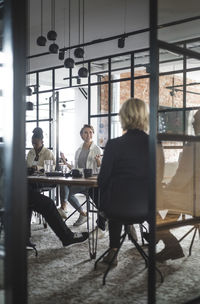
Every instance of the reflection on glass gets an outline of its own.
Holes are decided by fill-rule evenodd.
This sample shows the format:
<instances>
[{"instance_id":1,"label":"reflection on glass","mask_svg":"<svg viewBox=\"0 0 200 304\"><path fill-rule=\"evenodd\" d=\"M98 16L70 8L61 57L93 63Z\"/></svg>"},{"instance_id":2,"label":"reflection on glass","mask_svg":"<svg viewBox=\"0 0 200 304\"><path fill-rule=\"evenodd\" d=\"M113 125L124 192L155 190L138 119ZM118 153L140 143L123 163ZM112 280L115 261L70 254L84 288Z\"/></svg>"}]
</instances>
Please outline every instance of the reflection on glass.
<instances>
[{"instance_id":1,"label":"reflection on glass","mask_svg":"<svg viewBox=\"0 0 200 304\"><path fill-rule=\"evenodd\" d=\"M186 76L187 76L186 94L186 106L189 107L196 107L200 106L200 76L199 71L194 71L196 72L187 72ZM196 63L197 65L197 60Z\"/></svg>"},{"instance_id":2,"label":"reflection on glass","mask_svg":"<svg viewBox=\"0 0 200 304\"><path fill-rule=\"evenodd\" d=\"M39 91L47 90L51 90L53 86L52 83L52 70L48 71L42 72L39 73Z\"/></svg>"},{"instance_id":3,"label":"reflection on glass","mask_svg":"<svg viewBox=\"0 0 200 304\"><path fill-rule=\"evenodd\" d=\"M183 107L183 74L175 74L171 75L159 76L159 105L161 106L177 108Z\"/></svg>"},{"instance_id":4,"label":"reflection on glass","mask_svg":"<svg viewBox=\"0 0 200 304\"><path fill-rule=\"evenodd\" d=\"M200 216L200 193L199 189L200 179L200 142L166 142L162 142L163 148L163 155L160 147L160 155L157 149L157 194L156 233L156 255L157 267L161 268L161 263L165 263L166 270L174 269L168 273L164 272L165 279L162 288L166 290L171 289L170 302L173 303L178 302L182 303L195 297L199 296L198 282L194 278L198 277L197 268L199 268L198 262L199 248L198 244L199 240L195 236L191 256L186 259L188 255L192 237L194 237L195 227L192 221L188 227L185 221L189 220L194 221ZM157 289L157 301L160 302L163 298L162 290ZM184 289L185 293L177 293L177 287L181 285ZM186 271L188 279L183 281ZM169 280L165 278L169 276Z\"/></svg>"},{"instance_id":5,"label":"reflection on glass","mask_svg":"<svg viewBox=\"0 0 200 304\"><path fill-rule=\"evenodd\" d=\"M4 302L4 290L5 286L4 281L4 253L5 255L4 247L5 239L3 223L4 209L4 191L5 187L4 182L4 173L3 169L4 167L3 148L3 140L0 136L0 302L3 304Z\"/></svg>"},{"instance_id":6,"label":"reflection on glass","mask_svg":"<svg viewBox=\"0 0 200 304\"><path fill-rule=\"evenodd\" d=\"M29 96L27 96L27 98L26 102L32 102L33 104L33 110L26 110L26 118L27 122L29 120L36 120L36 94Z\"/></svg>"},{"instance_id":7,"label":"reflection on glass","mask_svg":"<svg viewBox=\"0 0 200 304\"><path fill-rule=\"evenodd\" d=\"M90 87L91 97L91 115L99 114L103 114L108 113L108 84L103 84L101 85L95 85Z\"/></svg>"},{"instance_id":8,"label":"reflection on glass","mask_svg":"<svg viewBox=\"0 0 200 304\"><path fill-rule=\"evenodd\" d=\"M69 85L69 69L63 68L58 68L60 69L55 69L55 86L56 90L57 88L68 87Z\"/></svg>"},{"instance_id":9,"label":"reflection on glass","mask_svg":"<svg viewBox=\"0 0 200 304\"><path fill-rule=\"evenodd\" d=\"M111 138L115 138L121 136L122 134L122 130L120 120L118 115L114 116L112 116L111 119Z\"/></svg>"},{"instance_id":10,"label":"reflection on glass","mask_svg":"<svg viewBox=\"0 0 200 304\"><path fill-rule=\"evenodd\" d=\"M46 121L42 121L44 122L39 122L39 127L42 128L43 132L44 140L44 146L50 148L52 147L50 147L49 138L49 128L50 122Z\"/></svg>"},{"instance_id":11,"label":"reflection on glass","mask_svg":"<svg viewBox=\"0 0 200 304\"><path fill-rule=\"evenodd\" d=\"M158 132L161 133L181 134L190 135L197 135L194 131L194 117L198 110L194 109L196 110L185 110L187 111L180 110L170 111L164 110L158 113Z\"/></svg>"},{"instance_id":12,"label":"reflection on glass","mask_svg":"<svg viewBox=\"0 0 200 304\"><path fill-rule=\"evenodd\" d=\"M131 81L122 81L120 82L116 82L111 84L111 109L112 113L118 113L122 104L128 99L130 98L131 94Z\"/></svg>"},{"instance_id":13,"label":"reflection on glass","mask_svg":"<svg viewBox=\"0 0 200 304\"><path fill-rule=\"evenodd\" d=\"M129 78L131 77L131 56L130 54L128 55L113 57L111 60L111 75L112 79L116 79Z\"/></svg>"},{"instance_id":14,"label":"reflection on glass","mask_svg":"<svg viewBox=\"0 0 200 304\"><path fill-rule=\"evenodd\" d=\"M90 70L91 74L90 82L92 83L108 81L108 59L103 59L105 60L96 60L91 62L91 67L90 65L91 72Z\"/></svg>"},{"instance_id":15,"label":"reflection on glass","mask_svg":"<svg viewBox=\"0 0 200 304\"><path fill-rule=\"evenodd\" d=\"M149 78L144 78L142 79L135 79L134 84L134 97L137 98L144 100L147 103L149 103Z\"/></svg>"},{"instance_id":16,"label":"reflection on glass","mask_svg":"<svg viewBox=\"0 0 200 304\"><path fill-rule=\"evenodd\" d=\"M91 118L91 124L94 128L95 132L94 137L94 141L101 147L105 147L106 144L108 139L108 118L106 117L98 117L96 118Z\"/></svg>"},{"instance_id":17,"label":"reflection on glass","mask_svg":"<svg viewBox=\"0 0 200 304\"><path fill-rule=\"evenodd\" d=\"M36 122L27 122L26 125L26 148L32 148L32 137L33 133L32 132L33 130L36 126Z\"/></svg>"},{"instance_id":18,"label":"reflection on glass","mask_svg":"<svg viewBox=\"0 0 200 304\"><path fill-rule=\"evenodd\" d=\"M46 93L40 93L39 96L39 119L47 119L51 118L48 116L50 115L49 112L49 105L50 99L52 95L52 92L48 92Z\"/></svg>"},{"instance_id":19,"label":"reflection on glass","mask_svg":"<svg viewBox=\"0 0 200 304\"><path fill-rule=\"evenodd\" d=\"M183 112L179 111L171 111L173 112L169 112L159 113L158 126L158 132L161 133L170 133L179 134L183 134L184 131L183 126Z\"/></svg>"}]
</instances>

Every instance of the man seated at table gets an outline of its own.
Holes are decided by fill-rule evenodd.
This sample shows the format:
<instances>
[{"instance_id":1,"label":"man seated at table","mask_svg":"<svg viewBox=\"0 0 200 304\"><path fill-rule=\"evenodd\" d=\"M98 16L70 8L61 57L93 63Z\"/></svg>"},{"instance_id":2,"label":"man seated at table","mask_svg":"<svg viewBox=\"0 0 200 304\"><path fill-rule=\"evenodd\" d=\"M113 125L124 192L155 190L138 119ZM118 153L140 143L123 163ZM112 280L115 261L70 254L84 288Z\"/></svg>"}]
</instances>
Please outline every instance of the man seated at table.
<instances>
[{"instance_id":1,"label":"man seated at table","mask_svg":"<svg viewBox=\"0 0 200 304\"><path fill-rule=\"evenodd\" d=\"M72 244L77 243L84 242L88 237L88 232L78 233L73 233L67 226L64 222L57 209L53 200L46 196L36 191L29 186L28 189L28 212L30 216L31 212L31 211L35 211L41 214L62 243L63 246L68 246ZM28 244L33 247L36 245L31 243L29 239L30 234L30 230L27 234ZM28 231L30 226L28 223Z\"/></svg>"}]
</instances>

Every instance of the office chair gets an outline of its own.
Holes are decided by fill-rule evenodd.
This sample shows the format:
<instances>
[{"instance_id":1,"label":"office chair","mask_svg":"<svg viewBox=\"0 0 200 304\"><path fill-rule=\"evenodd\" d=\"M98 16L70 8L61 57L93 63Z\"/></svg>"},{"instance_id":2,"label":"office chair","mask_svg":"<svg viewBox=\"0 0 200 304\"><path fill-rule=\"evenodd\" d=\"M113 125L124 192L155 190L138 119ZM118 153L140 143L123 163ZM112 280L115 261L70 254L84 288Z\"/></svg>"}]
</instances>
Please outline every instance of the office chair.
<instances>
[{"instance_id":1,"label":"office chair","mask_svg":"<svg viewBox=\"0 0 200 304\"><path fill-rule=\"evenodd\" d=\"M136 224L142 225L146 220L146 217L130 218L124 219L126 218L110 218L109 216L109 219L115 220L123 225L124 231L120 238L120 245L118 249L116 251L111 260L108 264L107 268L103 276L103 285L107 284L106 283L106 278L112 266L112 264L119 252L127 236L129 240L133 243L136 249L144 260L145 262L145 267L146 269L149 265L149 259L147 254L139 244L133 237L130 228L131 225ZM94 267L95 270L97 267L98 262L102 260L105 255L110 252L111 248L108 248L96 261ZM159 269L156 266L156 270L159 274L162 282L164 281L163 276Z\"/></svg>"}]
</instances>

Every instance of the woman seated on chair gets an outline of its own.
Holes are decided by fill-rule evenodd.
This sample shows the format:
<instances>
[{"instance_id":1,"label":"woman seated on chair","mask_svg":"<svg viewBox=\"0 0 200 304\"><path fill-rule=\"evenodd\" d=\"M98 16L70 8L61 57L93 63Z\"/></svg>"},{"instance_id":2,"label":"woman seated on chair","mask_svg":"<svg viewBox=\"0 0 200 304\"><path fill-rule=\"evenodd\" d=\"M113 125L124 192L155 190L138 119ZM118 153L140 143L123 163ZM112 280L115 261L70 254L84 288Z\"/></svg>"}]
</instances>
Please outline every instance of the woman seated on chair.
<instances>
[{"instance_id":1,"label":"woman seated on chair","mask_svg":"<svg viewBox=\"0 0 200 304\"><path fill-rule=\"evenodd\" d=\"M27 159L27 168L28 168L30 172L38 171L42 169L44 169L44 161L47 160L53 160L53 165L56 165L56 162L53 154L52 151L44 147L43 140L43 131L41 128L37 127L33 129L32 142L33 148L28 152Z\"/></svg>"},{"instance_id":2,"label":"woman seated on chair","mask_svg":"<svg viewBox=\"0 0 200 304\"><path fill-rule=\"evenodd\" d=\"M83 144L79 147L75 154L75 168L83 169L88 168L92 169L92 172L95 173L97 172L97 168L101 166L101 156L102 152L100 147L94 144L93 140L94 128L90 125L85 124L80 131L80 135L83 140ZM78 220L74 224L74 226L79 226L87 221L87 215L84 211L76 196L74 196L78 193L84 193L88 190L87 187L75 186L67 187L69 186L61 186L60 189L61 207L59 210L59 212L63 218L67 218L65 211L66 211L66 205L68 200L72 206L80 213ZM64 164L69 165L66 160L66 159L63 153L61 156L63 160Z\"/></svg>"},{"instance_id":3,"label":"woman seated on chair","mask_svg":"<svg viewBox=\"0 0 200 304\"><path fill-rule=\"evenodd\" d=\"M122 228L122 224L118 221L116 219L120 217L125 219L133 217L135 210L139 216L138 212L141 208L138 202L137 197L146 201L148 197L148 157L148 136L146 132L148 128L148 113L146 105L141 99L131 98L126 101L122 106L119 113L123 131L123 135L117 138L109 140L106 145L100 171L98 178L98 183L101 195L100 210L104 211L109 220L109 228L110 250L107 256L105 256L103 261L106 263L110 262L116 251L120 246L120 237ZM142 212L144 214L148 212L147 203ZM117 257L113 260L113 265L117 265Z\"/></svg>"}]
</instances>

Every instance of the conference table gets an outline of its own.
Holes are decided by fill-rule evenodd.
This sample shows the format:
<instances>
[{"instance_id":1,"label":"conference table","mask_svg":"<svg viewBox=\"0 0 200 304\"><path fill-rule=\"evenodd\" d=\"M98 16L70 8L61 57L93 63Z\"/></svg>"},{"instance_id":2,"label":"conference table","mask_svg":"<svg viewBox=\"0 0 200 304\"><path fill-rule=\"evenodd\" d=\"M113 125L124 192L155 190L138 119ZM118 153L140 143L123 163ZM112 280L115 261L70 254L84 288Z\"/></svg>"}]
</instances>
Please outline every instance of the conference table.
<instances>
[{"instance_id":1,"label":"conference table","mask_svg":"<svg viewBox=\"0 0 200 304\"><path fill-rule=\"evenodd\" d=\"M87 178L83 178L85 177L78 178L59 176L47 176L44 174L33 174L35 175L28 176L28 182L40 185L40 184L45 185L53 185L60 186L58 185L77 186L84 186L88 188L88 192L87 190L85 194L86 195L86 199L82 205L86 204L87 214L88 214L87 219L87 229L89 233L88 244L89 242L89 254L91 259L95 259L96 257L97 247L98 229L95 229L96 223L96 218L98 215L98 211L92 199L90 198L89 193L89 189L92 188L92 189L96 188L98 189L97 179L97 175ZM73 215L77 210L75 210L67 219ZM98 194L98 201L99 199L99 192Z\"/></svg>"}]
</instances>

